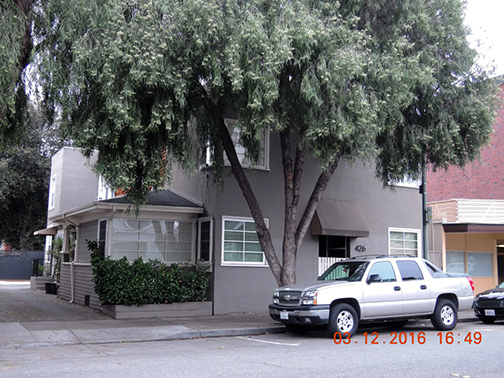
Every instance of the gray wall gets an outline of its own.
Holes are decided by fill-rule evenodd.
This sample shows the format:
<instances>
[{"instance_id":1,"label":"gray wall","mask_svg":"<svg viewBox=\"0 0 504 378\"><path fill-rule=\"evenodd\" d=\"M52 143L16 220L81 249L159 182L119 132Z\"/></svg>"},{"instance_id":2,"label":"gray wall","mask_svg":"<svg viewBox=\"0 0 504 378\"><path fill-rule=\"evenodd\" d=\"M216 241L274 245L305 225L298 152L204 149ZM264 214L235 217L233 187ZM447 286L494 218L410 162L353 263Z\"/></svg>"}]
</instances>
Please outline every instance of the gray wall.
<instances>
[{"instance_id":1,"label":"gray wall","mask_svg":"<svg viewBox=\"0 0 504 378\"><path fill-rule=\"evenodd\" d=\"M186 187L190 185L199 186L206 211L215 219L214 242L214 293L213 298L215 314L266 311L276 284L269 267L239 267L221 266L221 254L222 216L250 217L250 211L234 178L228 174L225 179L224 192L218 193L213 185L210 171L203 171L200 177L186 177L186 181L180 180ZM352 239L350 248L352 255L360 255L354 249L356 245L364 245L367 251L363 254L388 254L388 227L401 228L421 229L421 197L417 188L396 187L394 192L386 188L375 178L373 165L366 166L359 162L352 164L341 162L323 196L327 198L359 202L370 233L369 237ZM272 135L270 143L270 171L249 170L245 171L258 198L264 215L269 221L269 226L277 253L280 257L283 233L284 202L283 193L283 179L278 139L278 135ZM318 274L318 236L312 236L309 230L298 254L297 267L297 282L307 282L315 280ZM317 165L312 161L306 161L300 204L300 210L304 208L319 173Z\"/></svg>"},{"instance_id":2,"label":"gray wall","mask_svg":"<svg viewBox=\"0 0 504 378\"><path fill-rule=\"evenodd\" d=\"M75 304L86 305L86 296L89 296L89 306L94 308L101 309L101 304L97 296L94 292L94 284L92 281L92 270L90 264L90 253L87 249L84 239L96 240L97 234L97 221L93 221L88 223L83 224L78 227L78 240L76 258L73 263L64 263L62 264L59 294L61 298L69 301L73 299Z\"/></svg>"},{"instance_id":3,"label":"gray wall","mask_svg":"<svg viewBox=\"0 0 504 378\"><path fill-rule=\"evenodd\" d=\"M81 153L79 148L64 147L52 157L51 174L51 178L56 175L56 193L55 208L48 210L48 217L63 213L69 210L94 201L98 193L98 177L92 170L90 165L95 164L96 156L92 157L89 162Z\"/></svg>"}]
</instances>

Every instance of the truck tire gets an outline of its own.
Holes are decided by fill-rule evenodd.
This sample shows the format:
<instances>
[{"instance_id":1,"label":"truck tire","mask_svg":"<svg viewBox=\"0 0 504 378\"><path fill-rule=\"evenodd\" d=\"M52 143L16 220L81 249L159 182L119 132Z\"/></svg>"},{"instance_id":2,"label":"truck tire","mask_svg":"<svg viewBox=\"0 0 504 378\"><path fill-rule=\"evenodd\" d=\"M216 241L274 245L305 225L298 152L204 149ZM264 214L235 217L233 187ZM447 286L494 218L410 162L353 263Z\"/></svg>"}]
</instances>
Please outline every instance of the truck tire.
<instances>
[{"instance_id":1,"label":"truck tire","mask_svg":"<svg viewBox=\"0 0 504 378\"><path fill-rule=\"evenodd\" d=\"M457 309L454 303L447 299L440 299L437 303L433 314L431 317L431 321L434 327L439 330L443 331L452 330L456 326L457 322Z\"/></svg>"},{"instance_id":2,"label":"truck tire","mask_svg":"<svg viewBox=\"0 0 504 378\"><path fill-rule=\"evenodd\" d=\"M350 337L354 335L358 328L359 321L356 310L350 305L345 303L340 303L333 306L330 311L329 320L328 331L331 337L345 338L345 333L349 333Z\"/></svg>"}]
</instances>

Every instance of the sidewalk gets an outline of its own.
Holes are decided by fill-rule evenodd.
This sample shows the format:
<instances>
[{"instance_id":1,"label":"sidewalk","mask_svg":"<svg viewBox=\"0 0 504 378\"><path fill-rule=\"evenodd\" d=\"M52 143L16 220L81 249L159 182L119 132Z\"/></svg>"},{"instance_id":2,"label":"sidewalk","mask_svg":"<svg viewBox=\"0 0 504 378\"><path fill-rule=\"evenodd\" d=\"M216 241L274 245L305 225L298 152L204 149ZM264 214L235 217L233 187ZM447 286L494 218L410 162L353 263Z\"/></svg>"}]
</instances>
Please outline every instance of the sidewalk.
<instances>
[{"instance_id":1,"label":"sidewalk","mask_svg":"<svg viewBox=\"0 0 504 378\"><path fill-rule=\"evenodd\" d=\"M116 320L57 321L10 323L0 323L0 349L26 347L37 347L51 345L91 344L158 341L213 337L238 336L285 332L284 326L271 320L268 314L244 314L222 315L207 317L193 317L164 319ZM459 322L472 322L477 320L471 311L461 311L459 315ZM410 322L424 323L430 327L431 325L428 319L410 320Z\"/></svg>"},{"instance_id":2,"label":"sidewalk","mask_svg":"<svg viewBox=\"0 0 504 378\"><path fill-rule=\"evenodd\" d=\"M60 300L57 304L64 308L69 307L76 312L76 320L61 320L56 313L50 314L54 320L36 321L25 320L13 321L5 321L6 316L0 324L0 349L34 347L53 345L93 344L156 341L182 339L231 336L238 336L285 332L285 327L281 324L273 321L267 313L253 313L211 316L207 317L158 318L135 320L116 320L100 315L99 320L91 320L89 313L85 319L79 318L80 313L92 310L82 306L72 305ZM23 292L23 298L32 296L39 301L55 301L55 297L41 292ZM459 312L459 322L465 322L478 321L471 310ZM423 319L409 321L423 323L430 325L430 320ZM2 303L7 298L6 291L2 291Z\"/></svg>"},{"instance_id":3,"label":"sidewalk","mask_svg":"<svg viewBox=\"0 0 504 378\"><path fill-rule=\"evenodd\" d=\"M241 314L206 317L176 318L164 319L158 318L134 320L113 320L57 321L9 323L0 323L0 349L5 348L34 347L50 345L89 344L135 342L156 341L212 337L253 335L260 334L285 332L285 326L270 319L268 314Z\"/></svg>"}]
</instances>

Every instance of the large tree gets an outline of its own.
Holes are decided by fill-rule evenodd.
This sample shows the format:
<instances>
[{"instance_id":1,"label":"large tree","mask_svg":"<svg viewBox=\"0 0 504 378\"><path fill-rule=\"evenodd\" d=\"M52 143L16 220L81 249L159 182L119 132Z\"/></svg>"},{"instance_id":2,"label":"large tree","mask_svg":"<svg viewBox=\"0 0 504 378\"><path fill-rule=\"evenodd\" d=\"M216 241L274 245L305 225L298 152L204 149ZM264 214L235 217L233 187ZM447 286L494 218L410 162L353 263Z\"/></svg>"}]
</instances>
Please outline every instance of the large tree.
<instances>
[{"instance_id":1,"label":"large tree","mask_svg":"<svg viewBox=\"0 0 504 378\"><path fill-rule=\"evenodd\" d=\"M38 29L42 64L40 71L47 104L58 114L68 135L90 155L95 148L99 153L96 169L114 186L126 188L135 201L140 201L150 187L161 187L165 181L163 153L167 150L182 166L198 159L198 153L210 144L213 151L213 167L218 179L222 170L224 154L249 206L265 256L278 284L295 282L296 255L321 197L341 159L367 159L378 162L377 170L384 183L407 174L417 176L424 158L441 166L451 162L462 163L475 156L487 138L492 122L494 91L484 72L471 72L474 56L465 39L466 31L462 25L462 6L458 0L350 0L344 1L286 0L157 0L49 0L44 10L48 21ZM285 200L284 236L281 257L276 252L258 202L237 157L223 114L230 109L237 114L241 137L251 159L258 159L261 136L265 129L279 133L283 164ZM315 183L302 182L304 163L309 156L320 164L320 175ZM313 187L307 206L299 208L301 184ZM433 150L440 135L444 145L435 156L424 151Z\"/></svg>"},{"instance_id":2,"label":"large tree","mask_svg":"<svg viewBox=\"0 0 504 378\"><path fill-rule=\"evenodd\" d=\"M32 57L33 44L32 39L32 28L33 4L35 0L0 0L0 147L5 144L23 135L25 126L28 100L26 89L26 82L23 75Z\"/></svg>"},{"instance_id":3,"label":"large tree","mask_svg":"<svg viewBox=\"0 0 504 378\"><path fill-rule=\"evenodd\" d=\"M47 217L47 205L51 159L52 154L62 146L57 130L48 126L40 112L32 109L23 137L16 142L9 144L0 150L0 211L2 215L0 219L0 240L9 243L14 249L29 250L44 250L45 239L39 236L34 236L34 231L46 227Z\"/></svg>"}]
</instances>

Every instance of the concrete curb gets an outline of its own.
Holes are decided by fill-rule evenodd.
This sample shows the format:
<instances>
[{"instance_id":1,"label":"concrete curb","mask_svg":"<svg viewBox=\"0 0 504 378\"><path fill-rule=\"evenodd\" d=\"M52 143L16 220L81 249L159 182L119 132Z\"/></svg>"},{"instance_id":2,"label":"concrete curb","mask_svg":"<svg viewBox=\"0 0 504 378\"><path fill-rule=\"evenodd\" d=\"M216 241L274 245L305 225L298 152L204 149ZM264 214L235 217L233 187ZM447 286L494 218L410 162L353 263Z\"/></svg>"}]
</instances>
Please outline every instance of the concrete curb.
<instances>
[{"instance_id":1,"label":"concrete curb","mask_svg":"<svg viewBox=\"0 0 504 378\"><path fill-rule=\"evenodd\" d=\"M115 327L99 322L74 322L65 324L59 323L61 327L55 328L55 322L27 323L0 323L0 349L33 348L47 346L53 346L87 344L103 344L137 342L146 342L209 338L242 336L285 333L287 328L282 324L247 325L247 321L243 318L243 325L237 324L230 326L223 319L222 326L215 324L209 327L205 322L185 318L185 323L180 319L180 324L166 324L158 323L146 326L137 326L127 323L122 327ZM463 312L459 318L458 323L480 322L469 312ZM430 319L412 319L409 324L430 326Z\"/></svg>"},{"instance_id":2,"label":"concrete curb","mask_svg":"<svg viewBox=\"0 0 504 378\"><path fill-rule=\"evenodd\" d=\"M99 329L69 330L50 330L30 331L25 329L18 324L22 330L18 328L9 332L1 332L0 341L0 349L4 349L33 348L47 346L75 345L82 344L103 344L137 342L146 342L179 340L203 338L226 337L281 333L287 332L283 325L270 327L259 327L219 329L208 329L204 330L192 329L182 326L172 326L129 328Z\"/></svg>"}]
</instances>

